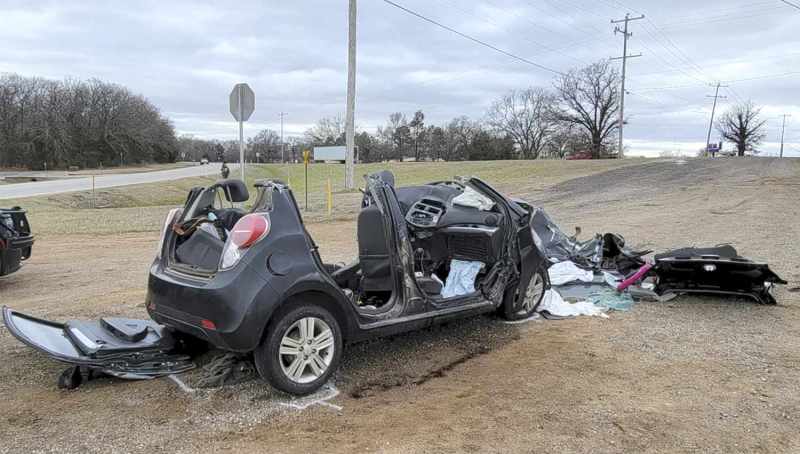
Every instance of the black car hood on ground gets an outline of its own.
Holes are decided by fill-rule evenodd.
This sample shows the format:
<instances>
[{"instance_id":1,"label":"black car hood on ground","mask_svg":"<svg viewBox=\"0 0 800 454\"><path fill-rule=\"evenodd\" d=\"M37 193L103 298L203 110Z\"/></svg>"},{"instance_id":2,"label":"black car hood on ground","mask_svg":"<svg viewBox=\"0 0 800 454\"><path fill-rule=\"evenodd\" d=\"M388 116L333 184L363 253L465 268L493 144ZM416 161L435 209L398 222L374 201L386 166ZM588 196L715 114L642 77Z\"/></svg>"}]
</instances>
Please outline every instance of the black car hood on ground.
<instances>
[{"instance_id":1,"label":"black car hood on ground","mask_svg":"<svg viewBox=\"0 0 800 454\"><path fill-rule=\"evenodd\" d=\"M97 321L73 321L58 323L40 319L3 307L3 321L11 334L25 344L59 361L75 366L91 367L109 375L131 379L147 379L188 370L194 367L190 357L177 352L179 345L169 330L153 321L115 318L103 318Z\"/></svg>"}]
</instances>

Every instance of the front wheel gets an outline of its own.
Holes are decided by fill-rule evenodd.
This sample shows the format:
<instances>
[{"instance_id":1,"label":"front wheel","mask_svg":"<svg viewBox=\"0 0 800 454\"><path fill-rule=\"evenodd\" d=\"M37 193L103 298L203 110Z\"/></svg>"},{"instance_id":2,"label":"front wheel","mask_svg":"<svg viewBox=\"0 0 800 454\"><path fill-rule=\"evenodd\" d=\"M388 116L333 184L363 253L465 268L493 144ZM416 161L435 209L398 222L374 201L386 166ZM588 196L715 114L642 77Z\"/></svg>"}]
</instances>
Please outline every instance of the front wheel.
<instances>
[{"instance_id":1,"label":"front wheel","mask_svg":"<svg viewBox=\"0 0 800 454\"><path fill-rule=\"evenodd\" d=\"M270 324L267 335L254 353L254 361L260 376L269 382L274 387L289 394L306 395L315 391L325 384L338 367L342 355L343 345L341 330L335 318L323 307L313 304L304 304L280 314Z\"/></svg>"},{"instance_id":2,"label":"front wheel","mask_svg":"<svg viewBox=\"0 0 800 454\"><path fill-rule=\"evenodd\" d=\"M547 269L542 268L538 268L531 278L524 295L520 294L517 286L508 289L503 304L503 314L507 320L521 320L531 317L537 309L543 298L548 285Z\"/></svg>"}]
</instances>

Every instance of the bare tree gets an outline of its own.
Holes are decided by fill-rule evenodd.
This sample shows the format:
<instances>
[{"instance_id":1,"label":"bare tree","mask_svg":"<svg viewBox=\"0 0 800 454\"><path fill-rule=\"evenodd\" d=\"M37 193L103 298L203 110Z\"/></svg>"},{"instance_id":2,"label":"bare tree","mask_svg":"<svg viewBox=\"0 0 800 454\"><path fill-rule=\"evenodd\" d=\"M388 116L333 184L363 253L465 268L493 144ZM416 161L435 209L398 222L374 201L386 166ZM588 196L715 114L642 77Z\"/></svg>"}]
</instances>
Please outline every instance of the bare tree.
<instances>
[{"instance_id":1,"label":"bare tree","mask_svg":"<svg viewBox=\"0 0 800 454\"><path fill-rule=\"evenodd\" d=\"M340 113L334 116L321 118L314 126L308 129L305 133L307 140L314 145L344 145L345 121Z\"/></svg>"},{"instance_id":2,"label":"bare tree","mask_svg":"<svg viewBox=\"0 0 800 454\"><path fill-rule=\"evenodd\" d=\"M518 148L523 159L537 159L542 151L549 135L551 134L554 124L553 109L556 103L555 96L538 87L521 90L513 90L493 103L487 113L488 124L497 131L511 137Z\"/></svg>"},{"instance_id":3,"label":"bare tree","mask_svg":"<svg viewBox=\"0 0 800 454\"><path fill-rule=\"evenodd\" d=\"M763 130L766 120L758 119L761 109L756 107L750 100L733 107L724 114L718 121L716 127L724 139L735 144L738 156L744 156L746 151L757 153L756 146L765 138L765 133Z\"/></svg>"},{"instance_id":4,"label":"bare tree","mask_svg":"<svg viewBox=\"0 0 800 454\"><path fill-rule=\"evenodd\" d=\"M472 121L467 116L463 116L452 119L445 128L445 143L443 159L447 161L460 160L466 160L469 156L469 148L475 136L480 130L480 125Z\"/></svg>"},{"instance_id":5,"label":"bare tree","mask_svg":"<svg viewBox=\"0 0 800 454\"><path fill-rule=\"evenodd\" d=\"M556 83L556 89L562 105L556 117L560 121L576 125L586 135L591 148L592 158L600 158L604 152L613 146L610 142L618 128L619 90L619 76L615 69L611 67L607 61L601 61L583 68L571 71L558 79Z\"/></svg>"},{"instance_id":6,"label":"bare tree","mask_svg":"<svg viewBox=\"0 0 800 454\"><path fill-rule=\"evenodd\" d=\"M257 133L254 137L248 138L247 143L247 153L250 157L250 159L259 162L271 162L279 159L280 145L280 136L276 131L269 129L263 129Z\"/></svg>"}]
</instances>

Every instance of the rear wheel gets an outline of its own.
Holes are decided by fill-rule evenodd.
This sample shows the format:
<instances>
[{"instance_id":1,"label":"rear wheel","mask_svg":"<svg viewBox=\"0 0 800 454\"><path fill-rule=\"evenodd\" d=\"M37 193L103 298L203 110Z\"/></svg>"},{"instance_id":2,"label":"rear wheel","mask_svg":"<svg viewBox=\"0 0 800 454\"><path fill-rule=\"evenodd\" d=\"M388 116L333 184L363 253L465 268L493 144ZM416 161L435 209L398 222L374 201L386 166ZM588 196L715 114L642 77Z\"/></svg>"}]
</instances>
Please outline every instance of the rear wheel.
<instances>
[{"instance_id":1,"label":"rear wheel","mask_svg":"<svg viewBox=\"0 0 800 454\"><path fill-rule=\"evenodd\" d=\"M343 346L341 330L335 318L324 308L315 304L304 304L277 315L268 328L268 333L254 354L255 363L260 376L266 380L274 387L285 392L298 395L310 394L323 386L338 367L341 357Z\"/></svg>"},{"instance_id":2,"label":"rear wheel","mask_svg":"<svg viewBox=\"0 0 800 454\"><path fill-rule=\"evenodd\" d=\"M542 300L548 284L547 277L547 271L543 268L539 268L531 278L524 294L520 294L518 287L509 288L504 299L503 312L506 319L511 320L519 320L531 317L538 307Z\"/></svg>"}]
</instances>

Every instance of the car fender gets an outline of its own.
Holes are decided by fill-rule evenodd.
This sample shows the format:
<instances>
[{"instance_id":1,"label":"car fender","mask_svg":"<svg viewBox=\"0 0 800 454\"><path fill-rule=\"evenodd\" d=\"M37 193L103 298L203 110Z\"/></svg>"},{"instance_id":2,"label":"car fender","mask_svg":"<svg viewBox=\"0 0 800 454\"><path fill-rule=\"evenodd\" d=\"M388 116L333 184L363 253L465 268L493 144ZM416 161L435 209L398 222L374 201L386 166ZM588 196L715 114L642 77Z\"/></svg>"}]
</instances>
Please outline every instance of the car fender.
<instances>
[{"instance_id":1,"label":"car fender","mask_svg":"<svg viewBox=\"0 0 800 454\"><path fill-rule=\"evenodd\" d=\"M277 293L271 285L267 285L258 296L258 301L263 303L253 305L254 311L247 317L252 317L253 323L257 326L259 331L254 343L253 350L264 337L266 329L273 317L279 309L295 302L313 301L329 309L339 322L344 338L349 339L357 328L355 322L357 315L350 301L337 286L319 271L312 271L295 278L293 283L285 287L285 291L281 294Z\"/></svg>"}]
</instances>

